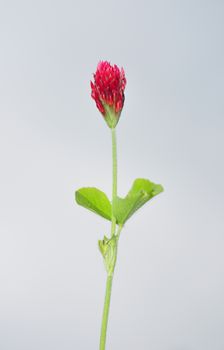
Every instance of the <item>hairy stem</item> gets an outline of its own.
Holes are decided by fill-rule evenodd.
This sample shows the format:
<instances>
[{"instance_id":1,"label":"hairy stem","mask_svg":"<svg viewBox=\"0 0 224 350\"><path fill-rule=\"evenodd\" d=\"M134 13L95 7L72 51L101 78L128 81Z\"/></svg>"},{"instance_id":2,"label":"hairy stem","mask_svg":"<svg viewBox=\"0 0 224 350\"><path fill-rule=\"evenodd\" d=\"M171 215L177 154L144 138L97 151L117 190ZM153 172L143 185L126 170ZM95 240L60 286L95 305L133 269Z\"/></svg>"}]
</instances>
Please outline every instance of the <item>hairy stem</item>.
<instances>
[{"instance_id":1,"label":"hairy stem","mask_svg":"<svg viewBox=\"0 0 224 350\"><path fill-rule=\"evenodd\" d=\"M112 135L112 214L111 233L111 237L115 236L116 230L116 219L114 213L114 201L117 195L117 155L116 138L116 134L115 129L111 129ZM106 342L107 328L109 312L111 295L113 276L113 274L108 274L107 278L106 287L104 306L103 313L101 329L100 344L100 350L105 350ZM116 258L115 261L116 263Z\"/></svg>"},{"instance_id":2,"label":"hairy stem","mask_svg":"<svg viewBox=\"0 0 224 350\"><path fill-rule=\"evenodd\" d=\"M113 129L111 129L112 135L112 220L111 231L111 235L112 237L115 233L116 227L116 219L114 215L114 211L115 199L117 195L117 152L116 137L116 133L115 128Z\"/></svg>"},{"instance_id":3,"label":"hairy stem","mask_svg":"<svg viewBox=\"0 0 224 350\"><path fill-rule=\"evenodd\" d=\"M100 346L100 350L105 350L106 342L106 338L108 319L109 312L111 293L113 276L108 276L107 279L106 286L106 290L105 297L103 314L101 330Z\"/></svg>"}]
</instances>

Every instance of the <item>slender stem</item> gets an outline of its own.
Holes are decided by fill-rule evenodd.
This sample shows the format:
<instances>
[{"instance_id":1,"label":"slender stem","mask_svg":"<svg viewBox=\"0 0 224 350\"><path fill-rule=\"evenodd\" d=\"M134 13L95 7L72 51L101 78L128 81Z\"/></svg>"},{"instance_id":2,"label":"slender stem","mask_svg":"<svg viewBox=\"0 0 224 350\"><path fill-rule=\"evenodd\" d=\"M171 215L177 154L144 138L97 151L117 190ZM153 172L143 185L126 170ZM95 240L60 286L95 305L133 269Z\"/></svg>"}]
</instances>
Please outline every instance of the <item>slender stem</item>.
<instances>
[{"instance_id":1,"label":"slender stem","mask_svg":"<svg viewBox=\"0 0 224 350\"><path fill-rule=\"evenodd\" d=\"M119 225L119 227L118 227L116 235L118 240L119 240L120 234L123 227L123 225Z\"/></svg>"},{"instance_id":2,"label":"slender stem","mask_svg":"<svg viewBox=\"0 0 224 350\"><path fill-rule=\"evenodd\" d=\"M116 134L115 129L111 129L112 135L112 212L111 237L115 236L116 230L116 219L114 213L115 197L116 199L117 193L117 155L116 138ZM108 321L110 303L112 286L113 276L113 275L108 274L107 278L106 287L104 306L103 313L101 329L100 346L100 350L105 350L106 342L107 327Z\"/></svg>"},{"instance_id":3,"label":"slender stem","mask_svg":"<svg viewBox=\"0 0 224 350\"><path fill-rule=\"evenodd\" d=\"M106 285L106 290L105 297L103 314L101 330L100 346L100 350L105 350L106 342L106 338L108 319L109 312L111 293L112 286L113 276L108 275Z\"/></svg>"},{"instance_id":4,"label":"slender stem","mask_svg":"<svg viewBox=\"0 0 224 350\"><path fill-rule=\"evenodd\" d=\"M117 195L117 155L116 136L116 132L114 127L112 130L111 128L112 136L112 220L111 231L111 235L112 237L115 233L116 227L116 219L114 215L114 205L115 199Z\"/></svg>"}]
</instances>

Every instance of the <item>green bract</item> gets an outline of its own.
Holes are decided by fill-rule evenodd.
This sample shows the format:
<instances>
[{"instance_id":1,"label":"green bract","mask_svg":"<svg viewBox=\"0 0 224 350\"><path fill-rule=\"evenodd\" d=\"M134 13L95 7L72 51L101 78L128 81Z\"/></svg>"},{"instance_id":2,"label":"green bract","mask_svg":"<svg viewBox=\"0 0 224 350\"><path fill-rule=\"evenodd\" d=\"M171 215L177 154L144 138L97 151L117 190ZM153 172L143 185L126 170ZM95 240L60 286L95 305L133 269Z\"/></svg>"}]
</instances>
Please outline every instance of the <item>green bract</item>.
<instances>
[{"instance_id":1,"label":"green bract","mask_svg":"<svg viewBox=\"0 0 224 350\"><path fill-rule=\"evenodd\" d=\"M116 127L116 126L118 122L120 117L121 111L116 113L113 108L105 103L103 103L103 104L105 111L104 118L107 124L111 129Z\"/></svg>"},{"instance_id":2,"label":"green bract","mask_svg":"<svg viewBox=\"0 0 224 350\"><path fill-rule=\"evenodd\" d=\"M117 196L114 200L114 215L116 219L117 224L122 225L141 207L152 198L157 195L163 191L163 187L152 182L146 179L136 179L126 197L122 198ZM93 187L89 187L85 188L82 188L76 191L75 195L77 203L82 206L111 221L112 213L112 208L111 203L105 193L98 189Z\"/></svg>"}]
</instances>

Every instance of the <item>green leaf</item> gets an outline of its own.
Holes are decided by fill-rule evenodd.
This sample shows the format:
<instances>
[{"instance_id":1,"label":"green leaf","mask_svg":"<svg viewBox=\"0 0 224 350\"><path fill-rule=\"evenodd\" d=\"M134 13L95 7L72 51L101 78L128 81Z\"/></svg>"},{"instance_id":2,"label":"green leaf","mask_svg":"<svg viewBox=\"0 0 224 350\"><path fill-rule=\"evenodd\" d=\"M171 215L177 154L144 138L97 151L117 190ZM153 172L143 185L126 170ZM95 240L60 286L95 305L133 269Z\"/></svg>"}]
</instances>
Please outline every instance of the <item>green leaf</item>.
<instances>
[{"instance_id":1,"label":"green leaf","mask_svg":"<svg viewBox=\"0 0 224 350\"><path fill-rule=\"evenodd\" d=\"M82 188L76 191L75 194L75 198L77 203L82 206L92 211L108 220L111 220L111 204L108 198L105 193L96 188L92 187L85 187L87 188Z\"/></svg>"},{"instance_id":2,"label":"green leaf","mask_svg":"<svg viewBox=\"0 0 224 350\"><path fill-rule=\"evenodd\" d=\"M115 216L118 223L123 225L136 211L152 198L157 195L163 191L163 187L152 182L146 179L136 179L133 184L131 189L125 198L116 197L114 206Z\"/></svg>"}]
</instances>

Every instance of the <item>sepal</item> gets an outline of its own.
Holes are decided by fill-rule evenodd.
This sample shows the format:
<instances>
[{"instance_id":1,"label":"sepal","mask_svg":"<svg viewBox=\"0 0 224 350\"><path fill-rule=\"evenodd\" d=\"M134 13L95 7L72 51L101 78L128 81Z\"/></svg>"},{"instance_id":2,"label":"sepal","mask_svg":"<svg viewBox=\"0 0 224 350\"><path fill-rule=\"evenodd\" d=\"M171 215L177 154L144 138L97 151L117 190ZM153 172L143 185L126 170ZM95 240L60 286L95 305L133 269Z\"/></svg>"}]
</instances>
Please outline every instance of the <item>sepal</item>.
<instances>
[{"instance_id":1,"label":"sepal","mask_svg":"<svg viewBox=\"0 0 224 350\"><path fill-rule=\"evenodd\" d=\"M107 124L111 129L115 128L118 122L120 117L121 111L117 112L110 106L104 103L103 105L105 110L104 117L105 120Z\"/></svg>"}]
</instances>

